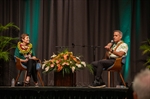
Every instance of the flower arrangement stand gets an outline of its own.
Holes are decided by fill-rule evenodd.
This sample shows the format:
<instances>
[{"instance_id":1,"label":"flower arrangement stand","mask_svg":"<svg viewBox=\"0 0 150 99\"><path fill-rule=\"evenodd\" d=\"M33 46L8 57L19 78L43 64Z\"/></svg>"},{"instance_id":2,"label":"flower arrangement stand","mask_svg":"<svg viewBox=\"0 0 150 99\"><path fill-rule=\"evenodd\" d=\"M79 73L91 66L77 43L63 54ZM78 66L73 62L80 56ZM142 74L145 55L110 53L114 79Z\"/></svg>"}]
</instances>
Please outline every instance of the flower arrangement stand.
<instances>
[{"instance_id":1,"label":"flower arrangement stand","mask_svg":"<svg viewBox=\"0 0 150 99\"><path fill-rule=\"evenodd\" d=\"M54 86L70 86L71 87L76 86L76 73L64 74L64 76L62 72L54 72Z\"/></svg>"}]
</instances>

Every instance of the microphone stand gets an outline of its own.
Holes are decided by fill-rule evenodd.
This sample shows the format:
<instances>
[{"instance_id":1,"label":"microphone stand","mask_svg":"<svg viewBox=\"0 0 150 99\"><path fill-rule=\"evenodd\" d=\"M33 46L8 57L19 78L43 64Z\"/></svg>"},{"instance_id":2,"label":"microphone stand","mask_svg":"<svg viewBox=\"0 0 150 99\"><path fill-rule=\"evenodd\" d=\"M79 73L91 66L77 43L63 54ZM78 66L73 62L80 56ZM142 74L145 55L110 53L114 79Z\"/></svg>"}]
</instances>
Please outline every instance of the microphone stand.
<instances>
[{"instance_id":1,"label":"microphone stand","mask_svg":"<svg viewBox=\"0 0 150 99\"><path fill-rule=\"evenodd\" d=\"M91 46L93 49L93 61L95 61L96 53L96 48L99 48L101 46Z\"/></svg>"},{"instance_id":2,"label":"microphone stand","mask_svg":"<svg viewBox=\"0 0 150 99\"><path fill-rule=\"evenodd\" d=\"M95 61L96 53L96 48L99 48L100 46L86 45L75 45L73 42L72 44L73 48L76 46L85 47L89 47L93 48L93 61Z\"/></svg>"},{"instance_id":3,"label":"microphone stand","mask_svg":"<svg viewBox=\"0 0 150 99\"><path fill-rule=\"evenodd\" d=\"M100 46L87 45L76 45L73 43L72 42L72 46L54 46L61 49L68 48L75 48L75 46L80 47L89 47L93 48L93 61L95 61L96 53L96 49L102 47Z\"/></svg>"},{"instance_id":4,"label":"microphone stand","mask_svg":"<svg viewBox=\"0 0 150 99\"><path fill-rule=\"evenodd\" d=\"M54 47L58 48L58 52L61 52L65 50L65 49L70 50L68 49L73 47L70 46L56 46Z\"/></svg>"}]
</instances>

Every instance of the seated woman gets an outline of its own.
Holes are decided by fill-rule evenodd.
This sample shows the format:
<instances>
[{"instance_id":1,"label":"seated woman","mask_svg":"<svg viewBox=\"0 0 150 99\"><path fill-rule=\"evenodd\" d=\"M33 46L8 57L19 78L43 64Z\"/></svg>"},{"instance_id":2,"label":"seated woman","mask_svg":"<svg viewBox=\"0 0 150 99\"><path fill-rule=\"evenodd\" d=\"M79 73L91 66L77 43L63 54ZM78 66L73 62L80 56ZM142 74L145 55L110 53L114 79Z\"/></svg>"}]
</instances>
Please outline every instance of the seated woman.
<instances>
[{"instance_id":1,"label":"seated woman","mask_svg":"<svg viewBox=\"0 0 150 99\"><path fill-rule=\"evenodd\" d=\"M17 45L17 48L15 50L15 56L19 58L20 58L21 63L26 66L27 66L27 73L25 83L24 81L25 86L29 85L29 83L31 76L32 76L35 83L35 86L38 86L37 72L36 68L36 64L38 60L35 56L35 53L33 52L32 45L29 40L30 40L29 37L29 35L24 33L23 35L22 33L20 40Z\"/></svg>"}]
</instances>

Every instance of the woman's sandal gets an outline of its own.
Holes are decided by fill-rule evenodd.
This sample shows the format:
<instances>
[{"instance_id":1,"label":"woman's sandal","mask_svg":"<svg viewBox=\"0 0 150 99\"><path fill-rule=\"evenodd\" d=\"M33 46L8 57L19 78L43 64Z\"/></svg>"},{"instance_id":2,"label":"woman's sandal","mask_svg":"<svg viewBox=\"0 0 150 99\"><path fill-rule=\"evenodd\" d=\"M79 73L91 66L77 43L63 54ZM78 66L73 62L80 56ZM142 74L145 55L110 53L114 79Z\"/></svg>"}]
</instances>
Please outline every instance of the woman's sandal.
<instances>
[{"instance_id":1,"label":"woman's sandal","mask_svg":"<svg viewBox=\"0 0 150 99\"><path fill-rule=\"evenodd\" d=\"M35 87L39 87L38 83L35 83Z\"/></svg>"},{"instance_id":2,"label":"woman's sandal","mask_svg":"<svg viewBox=\"0 0 150 99\"><path fill-rule=\"evenodd\" d=\"M29 86L29 81L25 81L24 84L24 86Z\"/></svg>"}]
</instances>

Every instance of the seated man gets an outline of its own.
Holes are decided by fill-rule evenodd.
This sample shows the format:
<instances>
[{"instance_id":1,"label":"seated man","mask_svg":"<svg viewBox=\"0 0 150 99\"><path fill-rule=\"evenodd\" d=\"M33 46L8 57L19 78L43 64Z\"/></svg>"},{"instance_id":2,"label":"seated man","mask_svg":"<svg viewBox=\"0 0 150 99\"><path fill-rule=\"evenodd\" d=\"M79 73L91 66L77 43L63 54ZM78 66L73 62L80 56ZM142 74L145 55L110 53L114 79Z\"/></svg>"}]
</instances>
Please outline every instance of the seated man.
<instances>
[{"instance_id":1,"label":"seated man","mask_svg":"<svg viewBox=\"0 0 150 99\"><path fill-rule=\"evenodd\" d=\"M105 83L104 83L102 78L101 75L103 71L103 68L107 68L106 69L110 67L110 66L114 64L116 58L121 57L125 57L127 55L128 47L126 43L125 43L121 40L122 38L122 32L119 30L115 30L114 33L113 38L113 42L109 43L105 46L106 52L106 59L104 59L97 61L92 62L91 65L93 66L94 70L94 74L95 78L93 83L92 86L97 87L104 87L106 86Z\"/></svg>"}]
</instances>

